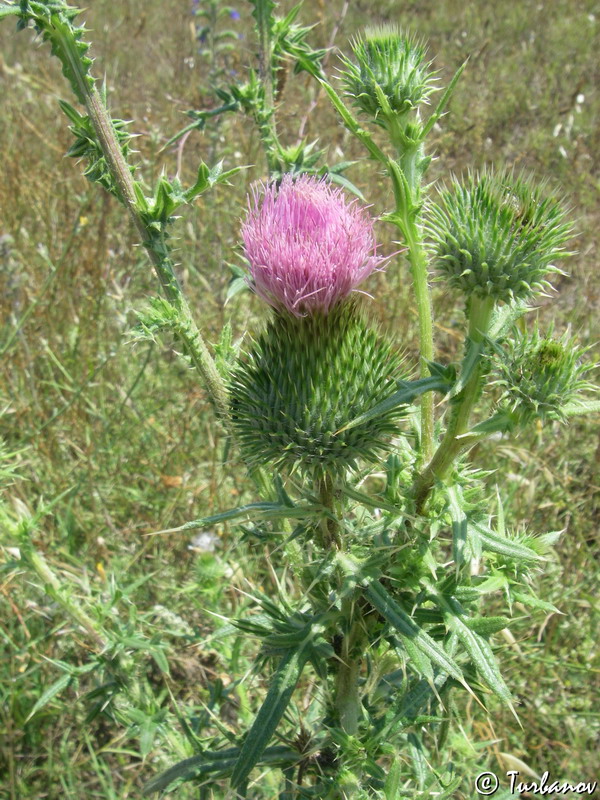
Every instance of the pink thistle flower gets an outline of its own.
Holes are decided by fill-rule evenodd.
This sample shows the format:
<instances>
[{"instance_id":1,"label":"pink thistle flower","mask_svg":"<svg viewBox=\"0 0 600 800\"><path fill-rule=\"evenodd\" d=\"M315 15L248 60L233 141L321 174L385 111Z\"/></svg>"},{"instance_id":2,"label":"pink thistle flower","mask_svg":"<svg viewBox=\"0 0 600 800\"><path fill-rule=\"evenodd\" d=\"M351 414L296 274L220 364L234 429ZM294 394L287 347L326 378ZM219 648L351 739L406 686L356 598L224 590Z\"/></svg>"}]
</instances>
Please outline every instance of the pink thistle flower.
<instances>
[{"instance_id":1,"label":"pink thistle flower","mask_svg":"<svg viewBox=\"0 0 600 800\"><path fill-rule=\"evenodd\" d=\"M275 183L254 187L248 203L248 213L242 228L242 236L256 293L274 307L301 316L319 311L327 313L388 259L378 255L373 230L373 221L365 208L353 201L347 202L341 188L333 188L327 180L305 175L295 178L285 174L278 188Z\"/></svg>"}]
</instances>

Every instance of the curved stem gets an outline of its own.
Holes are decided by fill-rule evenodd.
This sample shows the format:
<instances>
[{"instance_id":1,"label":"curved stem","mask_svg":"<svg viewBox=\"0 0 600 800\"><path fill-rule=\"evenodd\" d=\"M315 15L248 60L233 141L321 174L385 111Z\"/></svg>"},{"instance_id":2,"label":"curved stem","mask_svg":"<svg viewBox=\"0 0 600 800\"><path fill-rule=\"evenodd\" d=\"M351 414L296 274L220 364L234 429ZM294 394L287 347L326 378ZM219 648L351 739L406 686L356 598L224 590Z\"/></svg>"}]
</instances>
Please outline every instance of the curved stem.
<instances>
[{"instance_id":1,"label":"curved stem","mask_svg":"<svg viewBox=\"0 0 600 800\"><path fill-rule=\"evenodd\" d=\"M145 223L139 210L135 187L130 168L125 159L114 130L112 120L100 95L97 90L86 86L86 109L95 131L112 176L118 188L121 199L131 217L142 242L151 260L166 297L178 310L181 317L178 332L195 366L203 378L211 399L222 418L227 419L229 405L225 385L200 331L193 319L190 309L178 283L167 248L163 241L162 247L151 247L155 235Z\"/></svg>"},{"instance_id":2,"label":"curved stem","mask_svg":"<svg viewBox=\"0 0 600 800\"><path fill-rule=\"evenodd\" d=\"M474 443L471 437L464 436L468 431L471 413L475 402L479 396L481 387L482 367L480 359L463 389L455 399L447 430L434 456L416 481L413 488L417 513L421 513L436 479L444 479L459 454ZM470 303L469 326L468 339L476 345L481 345L488 331L494 307L494 300L490 298L479 298L472 296Z\"/></svg>"},{"instance_id":3,"label":"curved stem","mask_svg":"<svg viewBox=\"0 0 600 800\"><path fill-rule=\"evenodd\" d=\"M428 362L434 359L432 306L428 278L428 261L423 241L423 229L420 221L421 205L421 185L424 159L424 148L422 140L408 140L404 131L406 121L394 115L389 121L390 138L398 153L398 160L387 162L394 187L396 209L392 219L401 232L408 249L408 255L418 313L420 350L420 378L430 376ZM433 395L427 392L421 399L421 457L425 464L432 458L434 443L434 408ZM418 112L414 123L419 124Z\"/></svg>"}]
</instances>

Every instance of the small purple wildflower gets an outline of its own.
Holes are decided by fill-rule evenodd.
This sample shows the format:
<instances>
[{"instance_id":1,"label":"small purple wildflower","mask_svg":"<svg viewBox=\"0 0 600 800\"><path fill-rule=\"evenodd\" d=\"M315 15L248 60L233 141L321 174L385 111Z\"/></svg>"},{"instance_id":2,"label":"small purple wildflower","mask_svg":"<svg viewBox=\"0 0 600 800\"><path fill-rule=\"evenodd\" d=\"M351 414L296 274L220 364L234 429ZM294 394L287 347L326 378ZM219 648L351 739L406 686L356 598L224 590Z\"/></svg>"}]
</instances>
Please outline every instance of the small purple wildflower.
<instances>
[{"instance_id":1,"label":"small purple wildflower","mask_svg":"<svg viewBox=\"0 0 600 800\"><path fill-rule=\"evenodd\" d=\"M241 17L240 13L236 10L235 9L231 9L229 13L230 18L235 21L239 20Z\"/></svg>"},{"instance_id":2,"label":"small purple wildflower","mask_svg":"<svg viewBox=\"0 0 600 800\"><path fill-rule=\"evenodd\" d=\"M254 187L248 203L248 213L242 228L242 236L256 293L278 310L285 309L298 317L318 311L326 313L375 270L379 269L389 259L378 255L373 230L373 221L366 209L354 201L347 201L341 188L334 188L327 180L305 175L295 178L285 174L278 189L276 183Z\"/></svg>"}]
</instances>

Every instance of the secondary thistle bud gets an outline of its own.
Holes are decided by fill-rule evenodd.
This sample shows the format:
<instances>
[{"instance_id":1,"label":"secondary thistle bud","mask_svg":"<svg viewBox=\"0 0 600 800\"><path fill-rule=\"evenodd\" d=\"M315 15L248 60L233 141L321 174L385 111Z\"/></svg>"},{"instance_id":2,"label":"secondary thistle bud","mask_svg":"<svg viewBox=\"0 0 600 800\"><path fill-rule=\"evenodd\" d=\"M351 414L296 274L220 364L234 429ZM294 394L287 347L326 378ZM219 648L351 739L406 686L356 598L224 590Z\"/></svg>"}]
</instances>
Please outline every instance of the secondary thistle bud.
<instances>
[{"instance_id":1,"label":"secondary thistle bud","mask_svg":"<svg viewBox=\"0 0 600 800\"><path fill-rule=\"evenodd\" d=\"M341 74L347 95L353 98L354 104L376 123L385 127L389 122L390 111L395 115L404 115L426 101L435 88L434 83L435 74L431 69L431 62L426 61L426 48L412 37L404 35L395 26L385 26L366 30L364 37L356 39L351 46L356 63L344 58L345 71Z\"/></svg>"},{"instance_id":2,"label":"secondary thistle bud","mask_svg":"<svg viewBox=\"0 0 600 800\"><path fill-rule=\"evenodd\" d=\"M318 311L327 313L375 270L380 268L388 259L378 255L373 230L373 222L367 211L355 201L347 201L341 188L333 188L326 180L304 175L296 178L286 174L278 187L275 183L254 189L242 231L244 247L256 293L278 310L301 316Z\"/></svg>"},{"instance_id":3,"label":"secondary thistle bud","mask_svg":"<svg viewBox=\"0 0 600 800\"><path fill-rule=\"evenodd\" d=\"M595 365L582 363L582 358L587 349L581 347L566 333L559 339L541 336L537 329L530 335L517 334L509 341L497 368L497 377L495 383L503 388L502 402L525 423L536 418L544 420L564 420L563 408L575 399L582 391L595 390L595 386L585 379L585 375Z\"/></svg>"},{"instance_id":4,"label":"secondary thistle bud","mask_svg":"<svg viewBox=\"0 0 600 800\"><path fill-rule=\"evenodd\" d=\"M496 175L486 171L479 176L470 175L464 184L455 180L450 187L442 191L440 203L432 205L429 211L429 230L434 243L437 268L450 284L468 296L473 293L505 302L527 298L536 292L551 288L546 278L548 273L562 272L551 263L566 255L564 245L572 234L571 226L565 219L565 211L555 197L546 194L543 186L534 186L528 178L503 172Z\"/></svg>"},{"instance_id":5,"label":"secondary thistle bud","mask_svg":"<svg viewBox=\"0 0 600 800\"><path fill-rule=\"evenodd\" d=\"M405 410L397 407L346 431L340 431L345 425L390 396L397 388L397 380L401 378L401 357L365 321L352 302L337 305L329 314L318 312L301 318L285 313L275 315L248 355L234 372L230 388L232 417L239 439L248 459L257 464L269 463L290 469L299 467L306 473L330 472L339 473L356 466L359 461L373 462L398 430L398 421Z\"/></svg>"}]
</instances>

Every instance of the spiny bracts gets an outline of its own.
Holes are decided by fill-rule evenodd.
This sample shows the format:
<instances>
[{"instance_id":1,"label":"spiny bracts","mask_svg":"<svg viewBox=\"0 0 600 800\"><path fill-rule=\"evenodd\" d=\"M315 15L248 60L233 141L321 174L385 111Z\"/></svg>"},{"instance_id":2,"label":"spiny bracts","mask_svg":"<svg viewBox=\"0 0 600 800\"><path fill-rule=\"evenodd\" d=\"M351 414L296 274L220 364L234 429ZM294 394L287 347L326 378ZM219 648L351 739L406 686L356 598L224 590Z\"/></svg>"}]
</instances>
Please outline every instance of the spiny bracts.
<instances>
[{"instance_id":1,"label":"spiny bracts","mask_svg":"<svg viewBox=\"0 0 600 800\"><path fill-rule=\"evenodd\" d=\"M497 364L495 384L503 389L501 404L506 405L512 413L517 415L521 423L525 424L534 419L564 421L563 409L583 392L596 390L595 386L585 378L586 374L596 366L592 363L583 363L586 348L579 346L566 332L562 337L542 336L536 328L531 334L524 334L516 331L505 347Z\"/></svg>"},{"instance_id":2,"label":"spiny bracts","mask_svg":"<svg viewBox=\"0 0 600 800\"><path fill-rule=\"evenodd\" d=\"M365 319L352 301L336 306L329 314L318 313L300 318L283 313L274 316L247 356L234 371L230 387L232 418L247 459L256 464L268 463L291 470L299 468L306 473L339 473L357 466L359 462L372 462L388 444L391 437L399 432L399 420L405 409L395 408L347 431L340 431L344 426L388 397L397 389L397 380L402 379L401 368L402 358Z\"/></svg>"},{"instance_id":3,"label":"spiny bracts","mask_svg":"<svg viewBox=\"0 0 600 800\"><path fill-rule=\"evenodd\" d=\"M392 124L388 114L404 116L425 101L434 90L435 73L426 57L426 47L411 36L404 34L392 25L366 29L364 37L355 40L352 44L353 53L356 63L344 58L344 70L341 76L348 96L352 98L355 105L376 123L385 127Z\"/></svg>"},{"instance_id":4,"label":"spiny bracts","mask_svg":"<svg viewBox=\"0 0 600 800\"><path fill-rule=\"evenodd\" d=\"M516 177L506 171L496 174L486 171L479 175L470 174L464 184L455 179L448 188L442 190L440 204L432 204L429 210L429 231L434 244L434 258L439 271L449 284L468 297L473 294L506 302L527 298L550 287L546 277L549 272L560 272L552 262L566 255L564 245L572 235L571 226L565 219L565 212L560 203L541 186L534 185L528 177Z\"/></svg>"}]
</instances>

